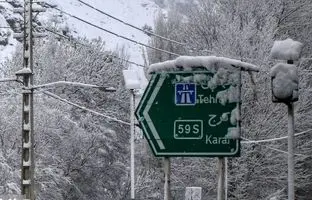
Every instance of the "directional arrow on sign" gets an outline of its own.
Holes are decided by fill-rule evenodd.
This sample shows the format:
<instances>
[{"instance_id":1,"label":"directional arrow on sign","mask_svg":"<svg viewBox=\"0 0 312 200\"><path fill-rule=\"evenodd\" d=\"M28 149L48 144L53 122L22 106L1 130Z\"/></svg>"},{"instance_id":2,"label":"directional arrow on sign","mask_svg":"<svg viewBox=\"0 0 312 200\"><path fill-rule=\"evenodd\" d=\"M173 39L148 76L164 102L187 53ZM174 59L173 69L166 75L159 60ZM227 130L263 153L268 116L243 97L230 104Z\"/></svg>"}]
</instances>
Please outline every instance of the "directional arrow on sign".
<instances>
[{"instance_id":1,"label":"directional arrow on sign","mask_svg":"<svg viewBox=\"0 0 312 200\"><path fill-rule=\"evenodd\" d=\"M163 74L158 80L155 87L152 91L150 96L145 107L145 109L143 109L143 116L145 119L150 130L160 149L165 149L165 147L153 123L153 122L150 117L148 112L153 104L156 97L166 77Z\"/></svg>"},{"instance_id":2,"label":"directional arrow on sign","mask_svg":"<svg viewBox=\"0 0 312 200\"><path fill-rule=\"evenodd\" d=\"M161 73L152 75L152 77L147 88L144 93L135 113L145 136L153 152L157 156L239 156L240 150L239 140L225 137L231 134L237 132L239 123L232 119L237 113L238 103L232 102L222 103L218 96L229 90L230 85L221 85L211 89L206 85L199 84L196 80L191 78L196 74L187 72L172 72L170 73ZM195 72L205 75L208 81L215 75L204 70L204 72Z\"/></svg>"}]
</instances>

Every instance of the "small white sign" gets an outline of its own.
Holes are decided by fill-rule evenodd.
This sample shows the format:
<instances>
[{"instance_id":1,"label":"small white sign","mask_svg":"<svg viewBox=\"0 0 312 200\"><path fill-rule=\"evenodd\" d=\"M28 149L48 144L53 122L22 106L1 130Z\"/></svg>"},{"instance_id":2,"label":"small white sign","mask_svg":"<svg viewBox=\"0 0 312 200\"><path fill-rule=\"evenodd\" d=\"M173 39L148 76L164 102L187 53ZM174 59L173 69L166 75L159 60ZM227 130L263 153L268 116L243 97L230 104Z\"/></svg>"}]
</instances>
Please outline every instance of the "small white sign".
<instances>
[{"instance_id":1,"label":"small white sign","mask_svg":"<svg viewBox=\"0 0 312 200\"><path fill-rule=\"evenodd\" d=\"M185 200L201 200L202 188L200 187L186 187Z\"/></svg>"}]
</instances>

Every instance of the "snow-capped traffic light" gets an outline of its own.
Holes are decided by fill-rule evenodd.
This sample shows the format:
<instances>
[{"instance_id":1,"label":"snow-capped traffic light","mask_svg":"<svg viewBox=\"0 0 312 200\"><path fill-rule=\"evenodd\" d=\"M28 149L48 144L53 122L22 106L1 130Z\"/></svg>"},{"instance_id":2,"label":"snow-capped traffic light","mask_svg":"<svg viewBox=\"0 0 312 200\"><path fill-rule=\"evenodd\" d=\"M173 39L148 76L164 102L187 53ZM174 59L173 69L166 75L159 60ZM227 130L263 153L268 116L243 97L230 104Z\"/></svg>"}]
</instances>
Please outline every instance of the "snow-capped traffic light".
<instances>
[{"instance_id":1,"label":"snow-capped traffic light","mask_svg":"<svg viewBox=\"0 0 312 200\"><path fill-rule=\"evenodd\" d=\"M275 41L271 51L271 57L275 59L281 60L285 60L285 62L276 64L275 66L271 68L271 78L272 100L274 102L290 103L293 102L298 101L299 95L299 83L298 72L296 64L297 64L300 57L302 47L302 43L295 41L291 39L287 39L282 41Z\"/></svg>"},{"instance_id":2,"label":"snow-capped traffic light","mask_svg":"<svg viewBox=\"0 0 312 200\"><path fill-rule=\"evenodd\" d=\"M294 64L278 63L271 70L271 79L272 97L272 101L275 102L281 102L286 103L298 101L299 93L299 84L297 68Z\"/></svg>"}]
</instances>

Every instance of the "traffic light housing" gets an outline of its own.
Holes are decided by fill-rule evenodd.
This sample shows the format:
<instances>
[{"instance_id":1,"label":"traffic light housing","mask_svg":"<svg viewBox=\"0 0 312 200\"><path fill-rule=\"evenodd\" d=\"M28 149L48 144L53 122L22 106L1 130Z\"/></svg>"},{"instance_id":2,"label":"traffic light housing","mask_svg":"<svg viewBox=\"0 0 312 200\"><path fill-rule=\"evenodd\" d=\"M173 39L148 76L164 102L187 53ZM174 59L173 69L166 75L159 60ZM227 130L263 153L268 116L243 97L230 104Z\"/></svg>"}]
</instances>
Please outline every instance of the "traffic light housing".
<instances>
[{"instance_id":1,"label":"traffic light housing","mask_svg":"<svg viewBox=\"0 0 312 200\"><path fill-rule=\"evenodd\" d=\"M272 101L276 103L290 103L298 101L299 97L299 82L298 73L296 65L292 64L287 64L293 62L289 62L287 63L279 63L274 66L271 70L271 83Z\"/></svg>"}]
</instances>

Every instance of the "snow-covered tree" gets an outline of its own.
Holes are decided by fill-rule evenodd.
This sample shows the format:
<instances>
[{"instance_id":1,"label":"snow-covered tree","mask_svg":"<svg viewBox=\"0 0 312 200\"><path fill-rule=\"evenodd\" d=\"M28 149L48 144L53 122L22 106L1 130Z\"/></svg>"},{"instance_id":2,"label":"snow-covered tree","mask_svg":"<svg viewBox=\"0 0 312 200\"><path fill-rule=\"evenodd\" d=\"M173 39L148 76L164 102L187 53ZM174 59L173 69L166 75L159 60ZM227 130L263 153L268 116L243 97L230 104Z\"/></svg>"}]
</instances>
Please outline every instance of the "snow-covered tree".
<instances>
[{"instance_id":1,"label":"snow-covered tree","mask_svg":"<svg viewBox=\"0 0 312 200\"><path fill-rule=\"evenodd\" d=\"M127 122L128 116L128 94L123 85L121 71L126 64L116 58L118 53L106 51L104 43L101 39L90 41L81 38L78 42L86 45L80 45L71 41L60 40L51 36L41 40L35 39L34 58L35 85L43 84L60 81L78 82L101 86L112 86L118 90L114 93L110 93L94 88L88 88L66 85L60 85L36 90L34 102L35 120L35 138L36 192L38 199L126 199L129 195L128 172L127 168L128 162L128 127ZM20 137L20 123L19 109L21 111L20 86L14 83L5 86L3 94L6 106L1 107L6 117L1 119L0 124L1 131L0 142L4 144L0 147L1 171L5 173L0 189L0 194L11 192L19 193L19 176L21 144ZM14 59L6 64L5 76L12 75L22 67L21 47ZM127 123L119 123L104 116L109 116ZM68 104L68 101L81 106L79 108ZM93 110L93 112L89 112L81 107Z\"/></svg>"}]
</instances>

